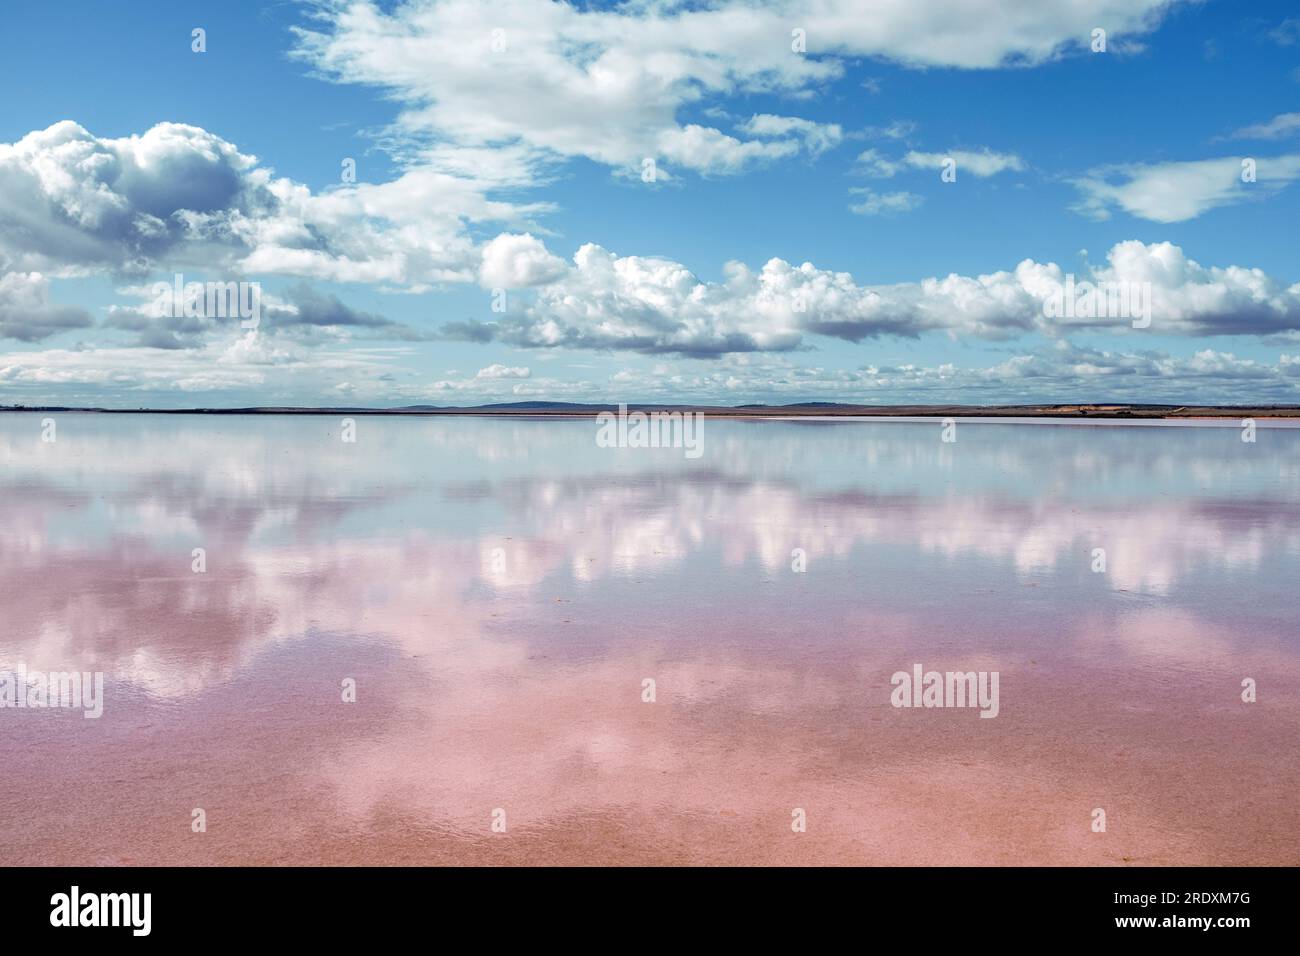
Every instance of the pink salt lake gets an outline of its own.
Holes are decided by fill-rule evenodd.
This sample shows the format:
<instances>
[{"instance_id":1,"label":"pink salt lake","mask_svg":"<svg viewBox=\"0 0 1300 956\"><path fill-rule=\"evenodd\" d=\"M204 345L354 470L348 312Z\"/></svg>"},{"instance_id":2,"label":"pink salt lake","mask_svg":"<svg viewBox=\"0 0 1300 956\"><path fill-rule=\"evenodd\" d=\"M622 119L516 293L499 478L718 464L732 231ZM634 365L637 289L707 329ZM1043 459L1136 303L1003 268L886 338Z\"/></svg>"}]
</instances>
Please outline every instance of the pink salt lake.
<instances>
[{"instance_id":1,"label":"pink salt lake","mask_svg":"<svg viewBox=\"0 0 1300 956\"><path fill-rule=\"evenodd\" d=\"M0 709L0 853L8 864L1300 864L1300 603L1300 431L1278 422L1244 443L1237 423L1163 427L960 421L955 444L941 442L939 422L706 421L699 459L675 450L597 448L595 420L358 417L356 444L341 442L338 417L57 415L57 442L42 443L40 415L0 415L0 669L103 671L105 707L99 720L68 709ZM892 673L924 669L1000 673L1000 712L891 707ZM206 811L207 833L191 832L193 809ZM1256 681L1258 700L1242 702L1243 679ZM1106 811L1106 833L1092 832L1093 809ZM206 573L193 572L193 548L205 549ZM791 830L794 809L806 812L807 832ZM356 681L356 703L342 701L345 680ZM806 553L806 572L792 571L795 548ZM499 807L507 832L491 831Z\"/></svg>"}]
</instances>

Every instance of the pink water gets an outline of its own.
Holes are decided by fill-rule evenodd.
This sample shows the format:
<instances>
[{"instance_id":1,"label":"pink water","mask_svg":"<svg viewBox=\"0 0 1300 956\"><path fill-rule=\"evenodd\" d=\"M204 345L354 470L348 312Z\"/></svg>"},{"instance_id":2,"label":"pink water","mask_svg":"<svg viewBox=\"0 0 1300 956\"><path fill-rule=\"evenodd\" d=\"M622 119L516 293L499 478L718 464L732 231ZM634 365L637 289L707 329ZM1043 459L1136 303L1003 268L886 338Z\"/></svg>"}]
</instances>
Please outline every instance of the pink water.
<instances>
[{"instance_id":1,"label":"pink water","mask_svg":"<svg viewBox=\"0 0 1300 956\"><path fill-rule=\"evenodd\" d=\"M104 672L104 716L87 720L76 710L0 708L0 853L8 864L715 863L874 864L1300 864L1300 609L1300 430L1262 427L1251 445L1233 428L1071 427L961 422L957 443L942 443L939 423L706 422L700 459L670 450L596 448L593 421L358 418L357 443L343 444L335 418L58 415L57 442L41 443L40 416L0 415L0 667ZM891 707L891 674L912 668L1000 673L1000 712ZM206 573L193 572L193 548L206 549ZM1106 571L1093 572L1094 548L1106 549ZM1245 678L1256 681L1258 700L1242 701ZM206 812L206 833L191 829L194 809ZM793 549L806 553L806 572L792 571ZM1106 832L1093 832L1093 810L1105 810ZM343 701L344 680L356 681L356 703Z\"/></svg>"}]
</instances>

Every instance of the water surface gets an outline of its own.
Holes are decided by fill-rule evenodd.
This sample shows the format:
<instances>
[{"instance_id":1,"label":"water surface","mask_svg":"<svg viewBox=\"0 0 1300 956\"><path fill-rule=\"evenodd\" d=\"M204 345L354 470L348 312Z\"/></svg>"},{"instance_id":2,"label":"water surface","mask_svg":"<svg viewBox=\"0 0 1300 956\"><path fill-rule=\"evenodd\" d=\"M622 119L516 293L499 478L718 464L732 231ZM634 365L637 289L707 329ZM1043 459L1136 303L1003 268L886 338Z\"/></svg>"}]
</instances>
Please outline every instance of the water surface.
<instances>
[{"instance_id":1,"label":"water surface","mask_svg":"<svg viewBox=\"0 0 1300 956\"><path fill-rule=\"evenodd\" d=\"M0 667L104 672L106 701L98 721L71 710L0 709L0 849L12 864L457 863L1300 864L1300 643L1295 589L1300 567L1300 430L1261 423L1253 444L1235 426L1089 427L959 421L956 443L942 443L939 422L707 420L699 459L675 450L597 448L593 419L358 417L356 443L343 443L336 417L56 415L57 441L41 442L41 415L0 415ZM927 669L999 672L1000 711L892 708L890 676L918 662ZM193 809L206 811L207 832L192 832ZM1241 701L1244 679L1256 681L1258 701ZM193 548L205 549L206 573L194 573ZM805 811L807 832L792 831L793 810Z\"/></svg>"}]
</instances>

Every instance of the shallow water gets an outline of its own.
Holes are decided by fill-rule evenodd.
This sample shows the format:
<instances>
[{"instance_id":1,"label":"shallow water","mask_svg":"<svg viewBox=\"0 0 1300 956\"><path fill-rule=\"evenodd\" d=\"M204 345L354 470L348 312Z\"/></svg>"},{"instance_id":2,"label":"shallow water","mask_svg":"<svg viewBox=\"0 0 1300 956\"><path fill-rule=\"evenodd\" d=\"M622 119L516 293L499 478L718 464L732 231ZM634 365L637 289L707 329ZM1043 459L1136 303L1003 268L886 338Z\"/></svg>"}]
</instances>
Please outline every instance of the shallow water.
<instances>
[{"instance_id":1,"label":"shallow water","mask_svg":"<svg viewBox=\"0 0 1300 956\"><path fill-rule=\"evenodd\" d=\"M1088 427L959 421L954 443L942 442L940 422L707 420L699 459L673 449L597 448L593 419L357 417L356 443L341 442L339 418L2 414L0 422L0 670L104 672L103 717L86 720L78 709L0 708L0 849L9 864L443 863L1300 864L1300 603L1300 431L1261 423L1252 444L1234 427ZM925 670L999 673L999 710L892 707L891 675L920 663ZM41 441L43 417L56 419L56 441ZM1244 679L1256 681L1258 701L1242 702ZM205 549L206 571L195 573L193 548ZM207 832L193 832L194 809L204 810Z\"/></svg>"}]
</instances>

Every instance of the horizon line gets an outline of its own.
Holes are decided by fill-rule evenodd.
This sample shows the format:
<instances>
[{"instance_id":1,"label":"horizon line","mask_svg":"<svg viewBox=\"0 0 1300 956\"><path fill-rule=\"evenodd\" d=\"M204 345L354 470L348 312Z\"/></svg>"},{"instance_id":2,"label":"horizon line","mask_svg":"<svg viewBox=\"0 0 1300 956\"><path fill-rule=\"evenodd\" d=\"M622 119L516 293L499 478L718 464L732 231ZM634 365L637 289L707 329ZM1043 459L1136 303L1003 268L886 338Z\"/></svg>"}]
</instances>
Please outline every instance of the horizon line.
<instances>
[{"instance_id":1,"label":"horizon line","mask_svg":"<svg viewBox=\"0 0 1300 956\"><path fill-rule=\"evenodd\" d=\"M651 402L600 402L586 403L539 400L459 406L420 404L397 406L311 406L273 405L163 408L153 407L120 408L97 406L53 405L0 405L0 413L52 412L118 414L269 415L318 415L341 414L374 415L480 415L484 416L549 415L580 415L619 410L692 412L715 417L825 416L840 417L979 417L1055 417L1143 419L1223 417L1300 417L1300 405L1204 405L1104 402L977 404L902 404L870 405L836 402L812 401L783 404L747 403L733 405Z\"/></svg>"}]
</instances>

